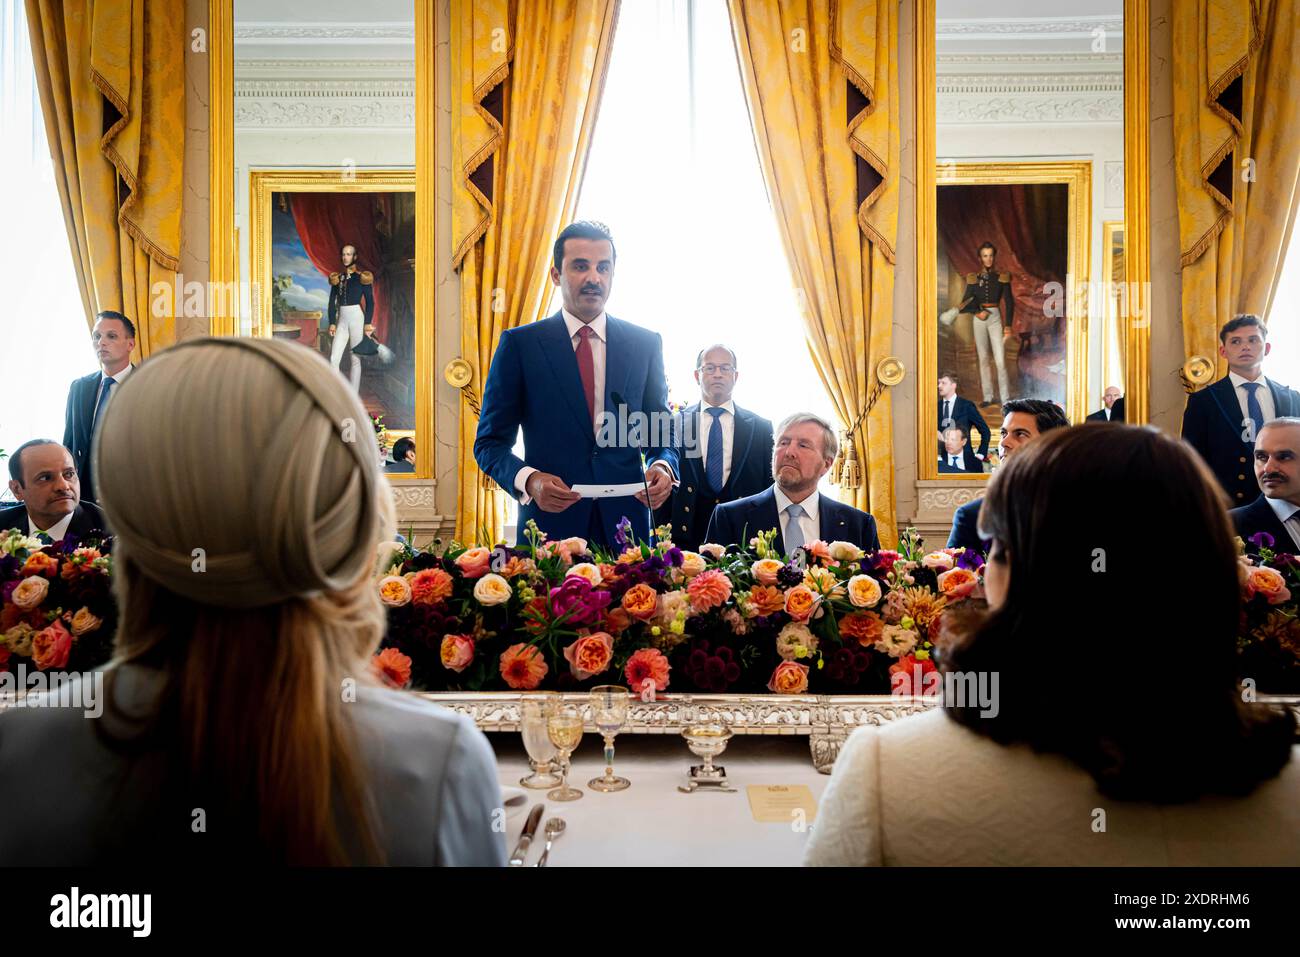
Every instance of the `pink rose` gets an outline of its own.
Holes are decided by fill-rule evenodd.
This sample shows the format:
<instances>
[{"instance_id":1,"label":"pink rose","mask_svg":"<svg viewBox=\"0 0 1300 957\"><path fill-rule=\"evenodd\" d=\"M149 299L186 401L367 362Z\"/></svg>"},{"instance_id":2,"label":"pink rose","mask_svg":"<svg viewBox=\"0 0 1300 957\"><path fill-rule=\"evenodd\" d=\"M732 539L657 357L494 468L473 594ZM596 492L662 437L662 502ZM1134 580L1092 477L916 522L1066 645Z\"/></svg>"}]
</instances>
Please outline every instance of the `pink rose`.
<instances>
[{"instance_id":1,"label":"pink rose","mask_svg":"<svg viewBox=\"0 0 1300 957\"><path fill-rule=\"evenodd\" d=\"M943 551L936 551L928 554L923 558L921 563L923 567L942 571L954 568L954 560L952 556Z\"/></svg>"},{"instance_id":2,"label":"pink rose","mask_svg":"<svg viewBox=\"0 0 1300 957\"><path fill-rule=\"evenodd\" d=\"M490 562L491 552L488 548L479 546L469 549L454 560L465 578L470 579L478 578L488 573L490 569Z\"/></svg>"},{"instance_id":3,"label":"pink rose","mask_svg":"<svg viewBox=\"0 0 1300 957\"><path fill-rule=\"evenodd\" d=\"M1248 569L1248 576L1246 584L1247 599L1252 598L1256 595L1263 595L1270 605L1275 605L1288 601L1292 596L1286 585L1284 577L1275 569L1265 566L1253 566Z\"/></svg>"},{"instance_id":4,"label":"pink rose","mask_svg":"<svg viewBox=\"0 0 1300 957\"><path fill-rule=\"evenodd\" d=\"M751 568L752 573L759 584L771 586L776 584L778 574L783 567L783 563L779 560L767 558L754 562Z\"/></svg>"},{"instance_id":5,"label":"pink rose","mask_svg":"<svg viewBox=\"0 0 1300 957\"><path fill-rule=\"evenodd\" d=\"M39 671L62 668L67 664L73 640L71 633L64 627L61 621L56 620L49 626L36 634L33 640L33 660Z\"/></svg>"},{"instance_id":6,"label":"pink rose","mask_svg":"<svg viewBox=\"0 0 1300 957\"><path fill-rule=\"evenodd\" d=\"M794 661L783 661L774 671L767 686L770 691L777 694L802 694L808 690L808 677L809 667Z\"/></svg>"},{"instance_id":7,"label":"pink rose","mask_svg":"<svg viewBox=\"0 0 1300 957\"><path fill-rule=\"evenodd\" d=\"M443 639L440 650L440 655L443 666L450 670L460 673L473 662L475 651L475 643L469 636L463 635L447 634Z\"/></svg>"}]
</instances>

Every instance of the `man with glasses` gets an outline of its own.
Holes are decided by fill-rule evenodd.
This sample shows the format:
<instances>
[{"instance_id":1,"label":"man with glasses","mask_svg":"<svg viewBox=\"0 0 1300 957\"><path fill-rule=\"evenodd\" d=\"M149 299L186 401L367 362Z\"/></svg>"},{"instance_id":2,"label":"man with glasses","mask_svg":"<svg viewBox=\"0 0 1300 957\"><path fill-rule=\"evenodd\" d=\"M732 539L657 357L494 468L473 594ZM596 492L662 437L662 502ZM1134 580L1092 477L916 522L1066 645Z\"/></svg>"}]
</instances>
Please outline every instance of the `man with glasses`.
<instances>
[{"instance_id":1,"label":"man with glasses","mask_svg":"<svg viewBox=\"0 0 1300 957\"><path fill-rule=\"evenodd\" d=\"M114 391L131 373L135 367L129 360L136 344L136 330L131 320L118 311L104 310L98 313L91 337L100 369L73 382L68 395L63 445L70 453L80 480L80 501L96 501L91 464L91 451L94 434Z\"/></svg>"},{"instance_id":2,"label":"man with glasses","mask_svg":"<svg viewBox=\"0 0 1300 957\"><path fill-rule=\"evenodd\" d=\"M680 458L681 480L670 500L655 513L656 525L671 524L673 542L683 549L696 550L703 542L715 506L758 493L772 485L773 426L770 421L735 405L732 396L738 380L737 355L727 345L715 344L698 353L694 376L700 390L700 400L673 416L674 442Z\"/></svg>"}]
</instances>

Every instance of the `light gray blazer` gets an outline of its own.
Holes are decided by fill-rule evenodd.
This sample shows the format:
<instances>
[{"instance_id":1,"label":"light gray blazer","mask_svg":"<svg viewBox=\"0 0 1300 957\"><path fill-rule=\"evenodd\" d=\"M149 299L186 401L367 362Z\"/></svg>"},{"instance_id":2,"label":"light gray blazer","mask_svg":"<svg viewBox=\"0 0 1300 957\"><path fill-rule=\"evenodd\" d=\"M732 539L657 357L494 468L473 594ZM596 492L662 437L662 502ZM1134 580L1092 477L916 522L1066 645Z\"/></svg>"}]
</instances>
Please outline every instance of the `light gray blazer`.
<instances>
[{"instance_id":1,"label":"light gray blazer","mask_svg":"<svg viewBox=\"0 0 1300 957\"><path fill-rule=\"evenodd\" d=\"M362 686L348 712L354 716L357 742L367 765L380 841L389 865L500 866L506 861L504 828L492 826L505 820L495 758L484 734L469 719L405 692ZM158 756L128 757L105 746L94 729L100 718L88 718L80 707L25 707L0 710L0 865L129 864L129 847L121 843L133 816L147 815L156 804L162 781L162 762ZM142 714L154 699L160 673L137 665L125 665L113 683L117 704L129 714Z\"/></svg>"}]
</instances>

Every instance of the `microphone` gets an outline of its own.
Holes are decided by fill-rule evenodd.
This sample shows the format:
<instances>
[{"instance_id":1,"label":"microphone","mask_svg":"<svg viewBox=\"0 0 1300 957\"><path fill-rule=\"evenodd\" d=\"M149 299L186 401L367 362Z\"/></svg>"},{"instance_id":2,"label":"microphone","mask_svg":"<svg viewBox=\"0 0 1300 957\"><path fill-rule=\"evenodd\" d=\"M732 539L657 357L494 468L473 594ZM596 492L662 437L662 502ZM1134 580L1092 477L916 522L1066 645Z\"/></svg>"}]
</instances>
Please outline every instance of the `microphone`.
<instances>
[{"instance_id":1,"label":"microphone","mask_svg":"<svg viewBox=\"0 0 1300 957\"><path fill-rule=\"evenodd\" d=\"M654 527L653 510L650 505L651 501L644 459L644 446L638 442L637 449L642 459L642 477L650 530L650 540L653 541L653 531ZM627 408L628 404L620 393L613 390L609 395L617 407ZM620 416L625 420L626 416Z\"/></svg>"}]
</instances>

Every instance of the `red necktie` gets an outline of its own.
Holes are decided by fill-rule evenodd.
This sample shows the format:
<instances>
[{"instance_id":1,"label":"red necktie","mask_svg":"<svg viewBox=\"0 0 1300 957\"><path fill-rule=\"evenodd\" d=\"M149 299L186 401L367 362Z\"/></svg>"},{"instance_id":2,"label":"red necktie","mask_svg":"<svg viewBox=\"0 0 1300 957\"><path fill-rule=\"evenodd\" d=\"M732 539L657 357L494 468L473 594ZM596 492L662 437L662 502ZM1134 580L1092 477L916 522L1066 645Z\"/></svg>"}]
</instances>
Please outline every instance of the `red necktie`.
<instances>
[{"instance_id":1,"label":"red necktie","mask_svg":"<svg viewBox=\"0 0 1300 957\"><path fill-rule=\"evenodd\" d=\"M579 340L575 354L590 416L594 422L595 396L595 379L593 354L590 339L594 334L593 330L588 326L584 325L578 332Z\"/></svg>"}]
</instances>

